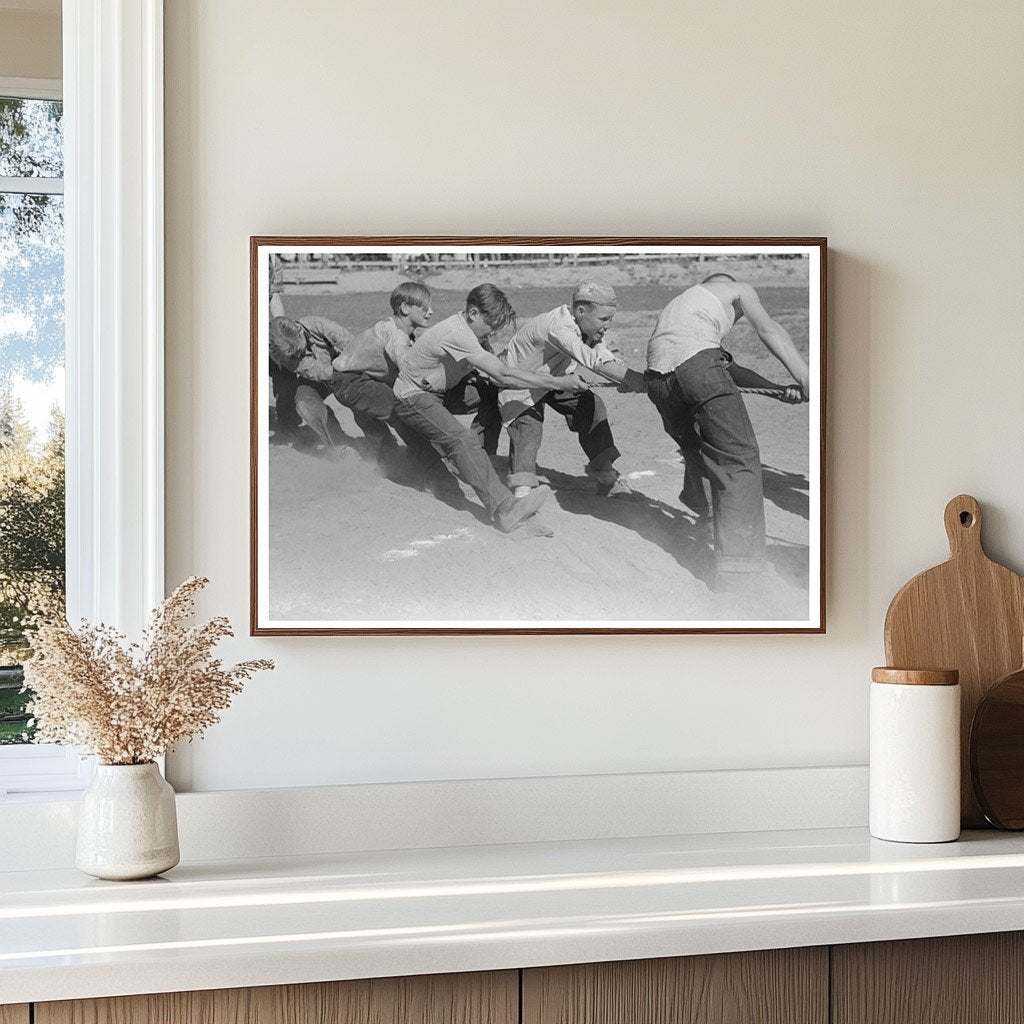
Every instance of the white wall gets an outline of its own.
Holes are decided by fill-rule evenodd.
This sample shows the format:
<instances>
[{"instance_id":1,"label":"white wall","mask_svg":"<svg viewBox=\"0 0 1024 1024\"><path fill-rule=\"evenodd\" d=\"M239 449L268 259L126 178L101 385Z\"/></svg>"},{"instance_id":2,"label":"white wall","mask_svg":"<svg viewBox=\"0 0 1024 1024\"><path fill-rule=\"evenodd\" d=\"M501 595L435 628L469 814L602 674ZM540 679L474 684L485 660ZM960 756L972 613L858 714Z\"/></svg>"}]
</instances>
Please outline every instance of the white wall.
<instances>
[{"instance_id":1,"label":"white wall","mask_svg":"<svg viewBox=\"0 0 1024 1024\"><path fill-rule=\"evenodd\" d=\"M909 575L946 557L942 510L949 497L966 490L984 502L989 554L1024 570L1022 271L1024 267L1024 201L1021 188L1024 8L1015 0L992 3L764 1L719 3L517 0L513 3L391 0L167 0L168 583L198 571L213 579L203 611L225 613L245 632L248 585L248 235L280 233L828 235L831 243L829 446L829 632L823 637L237 639L227 654L277 658L278 670L252 684L190 758L195 789L500 776L864 763L865 759L868 669L882 659L881 629L888 598Z\"/></svg>"},{"instance_id":2,"label":"white wall","mask_svg":"<svg viewBox=\"0 0 1024 1024\"><path fill-rule=\"evenodd\" d=\"M0 77L60 79L62 75L60 0L55 0L38 10L23 10L6 0L0 0Z\"/></svg>"}]
</instances>

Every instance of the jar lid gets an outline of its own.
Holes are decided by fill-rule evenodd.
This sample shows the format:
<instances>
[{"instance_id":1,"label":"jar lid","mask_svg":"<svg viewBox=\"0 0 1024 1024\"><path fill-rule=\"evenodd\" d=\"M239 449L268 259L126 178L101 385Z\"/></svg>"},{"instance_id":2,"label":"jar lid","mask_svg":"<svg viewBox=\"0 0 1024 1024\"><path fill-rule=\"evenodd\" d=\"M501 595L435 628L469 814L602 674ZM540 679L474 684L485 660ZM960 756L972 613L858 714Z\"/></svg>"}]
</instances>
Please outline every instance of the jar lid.
<instances>
[{"instance_id":1,"label":"jar lid","mask_svg":"<svg viewBox=\"0 0 1024 1024\"><path fill-rule=\"evenodd\" d=\"M959 681L959 672L955 669L924 668L920 669L905 669L889 667L874 667L871 676L873 682L886 684L933 685L944 686L957 685Z\"/></svg>"}]
</instances>

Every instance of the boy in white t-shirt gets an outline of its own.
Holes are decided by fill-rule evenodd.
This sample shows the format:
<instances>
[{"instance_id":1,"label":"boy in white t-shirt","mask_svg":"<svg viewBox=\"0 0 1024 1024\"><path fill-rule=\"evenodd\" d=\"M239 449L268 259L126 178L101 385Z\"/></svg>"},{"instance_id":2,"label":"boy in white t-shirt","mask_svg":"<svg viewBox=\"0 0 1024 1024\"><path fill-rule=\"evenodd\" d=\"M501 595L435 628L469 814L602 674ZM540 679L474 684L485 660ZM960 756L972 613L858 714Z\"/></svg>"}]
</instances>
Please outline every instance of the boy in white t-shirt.
<instances>
[{"instance_id":1,"label":"boy in white t-shirt","mask_svg":"<svg viewBox=\"0 0 1024 1024\"><path fill-rule=\"evenodd\" d=\"M532 517L551 493L548 487L539 487L519 499L500 481L476 433L462 424L445 405L445 395L475 369L501 387L520 387L570 391L582 390L587 386L576 377L562 377L508 367L486 347L491 336L515 320L515 313L504 293L491 283L474 288L467 296L466 309L427 329L416 341L406 355L394 387L397 416L419 432L454 465L460 478L474 489L496 526L504 532L511 532ZM549 536L551 530L533 523L530 532Z\"/></svg>"}]
</instances>

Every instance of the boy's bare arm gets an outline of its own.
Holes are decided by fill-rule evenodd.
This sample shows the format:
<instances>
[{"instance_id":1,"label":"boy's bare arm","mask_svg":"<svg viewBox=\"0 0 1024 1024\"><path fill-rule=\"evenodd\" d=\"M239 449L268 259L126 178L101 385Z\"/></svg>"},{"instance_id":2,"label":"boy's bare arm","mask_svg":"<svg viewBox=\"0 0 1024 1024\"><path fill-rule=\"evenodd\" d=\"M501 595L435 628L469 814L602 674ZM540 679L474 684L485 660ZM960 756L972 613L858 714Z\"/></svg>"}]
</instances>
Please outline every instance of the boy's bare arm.
<instances>
[{"instance_id":1,"label":"boy's bare arm","mask_svg":"<svg viewBox=\"0 0 1024 1024\"><path fill-rule=\"evenodd\" d=\"M550 390L578 391L587 389L586 383L576 376L557 376L508 367L502 361L492 354L482 351L466 357L468 361L477 369L484 373L501 387L544 388Z\"/></svg>"},{"instance_id":2,"label":"boy's bare arm","mask_svg":"<svg viewBox=\"0 0 1024 1024\"><path fill-rule=\"evenodd\" d=\"M742 283L737 286L740 305L743 313L749 320L761 340L769 350L786 368L803 391L805 398L809 396L809 370L807 364L797 350L788 332L770 316L764 308L756 291L752 286Z\"/></svg>"}]
</instances>

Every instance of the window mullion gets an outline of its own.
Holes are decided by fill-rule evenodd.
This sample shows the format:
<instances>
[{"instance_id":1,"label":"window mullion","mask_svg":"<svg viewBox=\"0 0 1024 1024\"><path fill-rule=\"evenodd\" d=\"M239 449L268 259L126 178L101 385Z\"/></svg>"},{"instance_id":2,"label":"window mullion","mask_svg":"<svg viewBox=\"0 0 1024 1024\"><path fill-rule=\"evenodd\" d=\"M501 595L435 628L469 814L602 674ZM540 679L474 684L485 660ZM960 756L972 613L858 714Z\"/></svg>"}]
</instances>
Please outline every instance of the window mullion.
<instances>
[{"instance_id":1,"label":"window mullion","mask_svg":"<svg viewBox=\"0 0 1024 1024\"><path fill-rule=\"evenodd\" d=\"M0 176L0 193L29 194L38 195L43 194L58 195L64 192L64 178L26 177L10 177Z\"/></svg>"}]
</instances>

